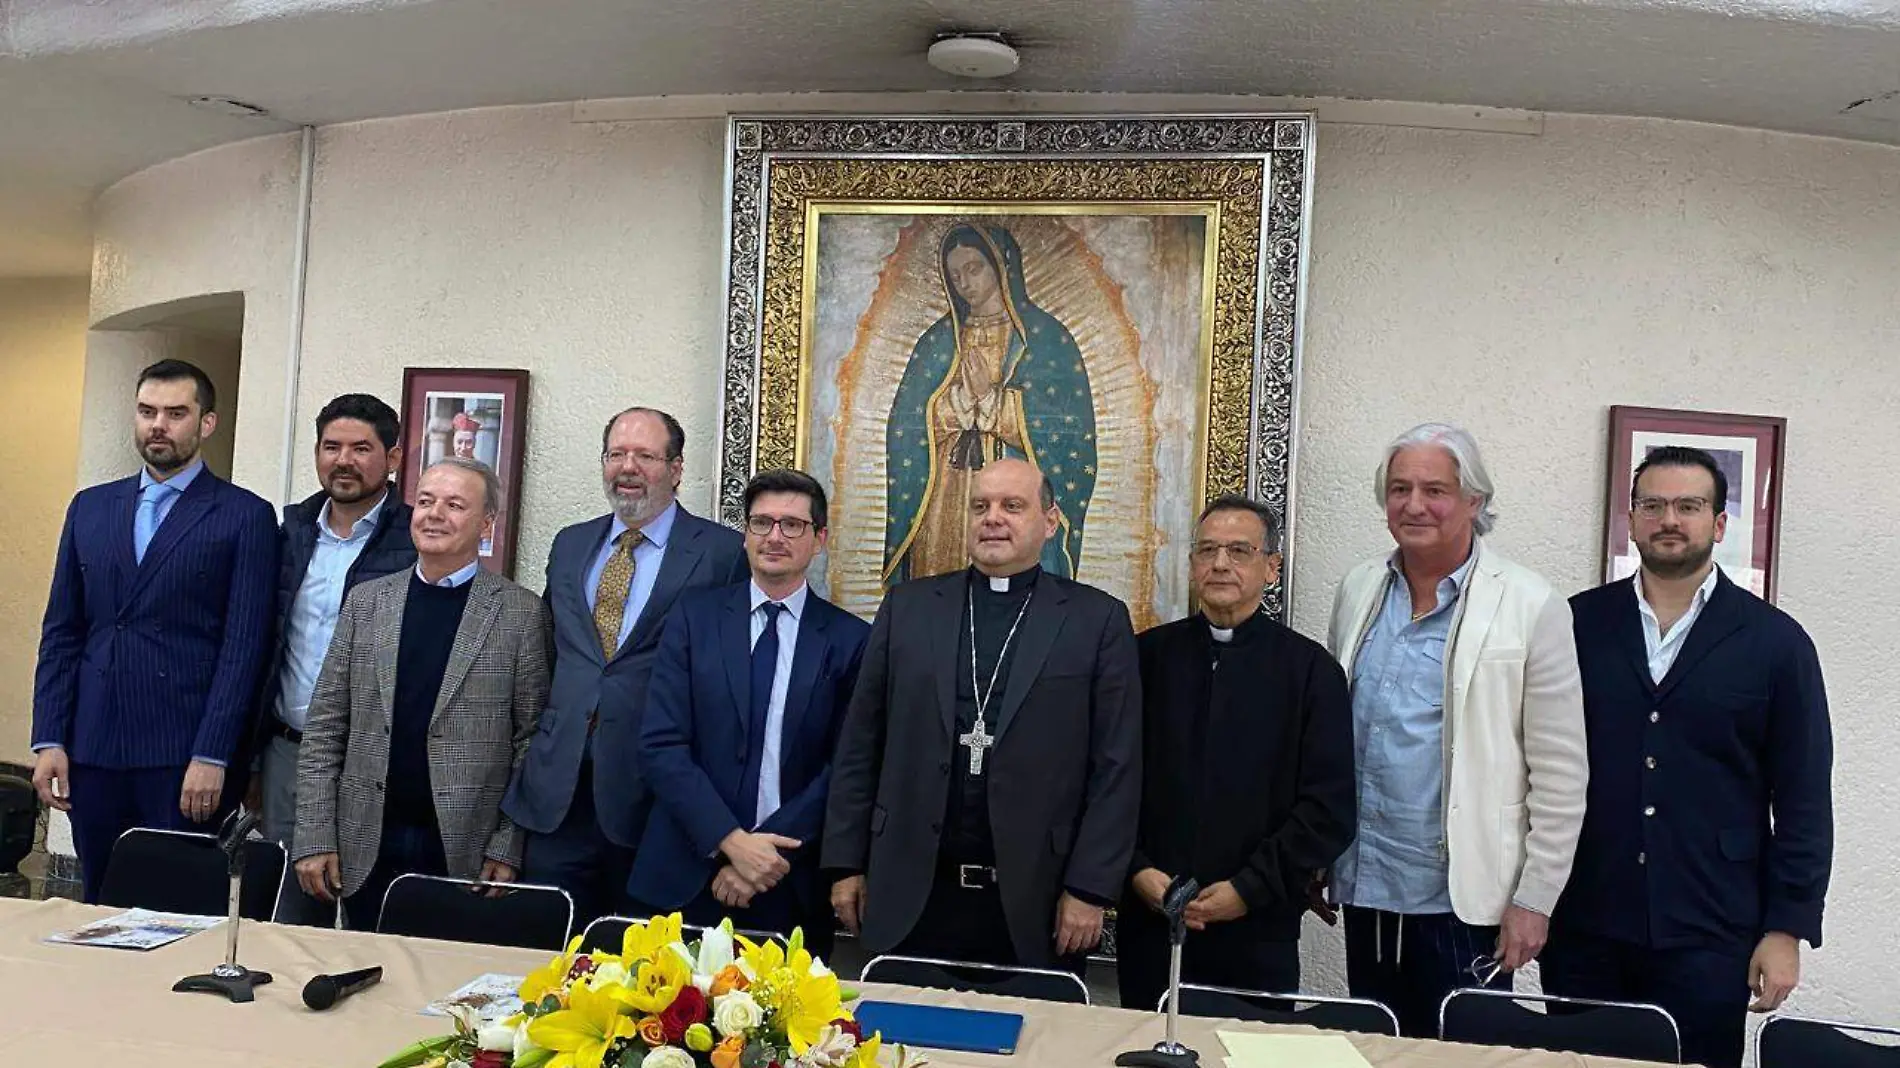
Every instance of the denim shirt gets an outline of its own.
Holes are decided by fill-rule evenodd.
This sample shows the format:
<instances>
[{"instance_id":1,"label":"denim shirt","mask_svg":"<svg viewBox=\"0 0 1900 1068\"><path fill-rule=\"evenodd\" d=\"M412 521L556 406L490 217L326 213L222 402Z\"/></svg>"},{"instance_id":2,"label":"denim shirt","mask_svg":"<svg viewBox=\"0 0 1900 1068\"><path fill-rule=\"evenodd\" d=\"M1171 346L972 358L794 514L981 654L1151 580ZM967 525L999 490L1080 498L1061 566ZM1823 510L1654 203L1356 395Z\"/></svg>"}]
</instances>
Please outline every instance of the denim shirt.
<instances>
[{"instance_id":1,"label":"denim shirt","mask_svg":"<svg viewBox=\"0 0 1900 1068\"><path fill-rule=\"evenodd\" d=\"M1436 606L1422 618L1413 621L1410 591L1395 554L1388 564L1387 593L1355 656L1351 681L1358 788L1358 837L1334 866L1335 899L1345 904L1403 914L1451 913L1444 825L1444 748L1445 652L1458 605L1476 554L1438 584Z\"/></svg>"}]
</instances>

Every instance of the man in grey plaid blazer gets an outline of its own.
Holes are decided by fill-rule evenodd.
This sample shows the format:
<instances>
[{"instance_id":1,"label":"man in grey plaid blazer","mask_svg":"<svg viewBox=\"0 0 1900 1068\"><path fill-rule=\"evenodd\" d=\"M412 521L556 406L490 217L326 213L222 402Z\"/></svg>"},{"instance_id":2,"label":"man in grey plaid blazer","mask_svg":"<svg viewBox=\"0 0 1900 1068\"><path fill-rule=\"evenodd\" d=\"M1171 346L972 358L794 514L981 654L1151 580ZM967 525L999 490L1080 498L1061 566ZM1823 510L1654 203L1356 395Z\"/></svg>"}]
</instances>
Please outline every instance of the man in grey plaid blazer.
<instances>
[{"instance_id":1,"label":"man in grey plaid blazer","mask_svg":"<svg viewBox=\"0 0 1900 1068\"><path fill-rule=\"evenodd\" d=\"M492 471L477 462L450 458L431 466L418 483L411 531L418 553L417 568L362 584L348 596L311 701L299 762L299 806L293 852L300 884L321 901L342 900L351 928L373 929L389 882L405 872L513 882L522 864L523 834L499 809L511 778L533 735L548 689L547 620L542 600L519 585L481 568L478 554L499 510L500 487Z\"/></svg>"}]
</instances>

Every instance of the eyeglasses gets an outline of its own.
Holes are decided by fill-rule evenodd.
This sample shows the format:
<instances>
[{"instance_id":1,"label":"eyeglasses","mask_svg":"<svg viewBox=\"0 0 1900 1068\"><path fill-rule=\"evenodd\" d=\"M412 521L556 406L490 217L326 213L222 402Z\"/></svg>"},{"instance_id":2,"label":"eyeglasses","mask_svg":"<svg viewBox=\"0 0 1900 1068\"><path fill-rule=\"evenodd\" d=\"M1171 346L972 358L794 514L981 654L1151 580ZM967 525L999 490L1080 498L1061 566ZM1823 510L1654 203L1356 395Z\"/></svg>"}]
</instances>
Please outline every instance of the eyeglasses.
<instances>
[{"instance_id":1,"label":"eyeglasses","mask_svg":"<svg viewBox=\"0 0 1900 1068\"><path fill-rule=\"evenodd\" d=\"M787 539L797 539L802 537L815 525L810 521L802 518L792 517L776 518L763 515L752 515L747 517L745 526L748 532L759 537L769 536L775 526Z\"/></svg>"},{"instance_id":2,"label":"eyeglasses","mask_svg":"<svg viewBox=\"0 0 1900 1068\"><path fill-rule=\"evenodd\" d=\"M1466 970L1477 982L1481 986L1489 986L1503 970L1503 964L1501 959L1488 955L1480 955L1473 960Z\"/></svg>"},{"instance_id":3,"label":"eyeglasses","mask_svg":"<svg viewBox=\"0 0 1900 1068\"><path fill-rule=\"evenodd\" d=\"M600 457L606 467L615 468L624 466L630 458L641 467L653 467L670 461L670 457L643 450L625 450L618 449L605 452Z\"/></svg>"},{"instance_id":4,"label":"eyeglasses","mask_svg":"<svg viewBox=\"0 0 1900 1068\"><path fill-rule=\"evenodd\" d=\"M1214 563L1221 552L1225 551L1230 561L1237 566L1244 566L1252 562L1264 552L1263 548L1247 543L1216 543L1202 542L1195 545L1191 551L1191 557L1195 563L1206 565Z\"/></svg>"},{"instance_id":5,"label":"eyeglasses","mask_svg":"<svg viewBox=\"0 0 1900 1068\"><path fill-rule=\"evenodd\" d=\"M1678 498L1644 497L1634 501L1632 509L1645 518L1652 519L1659 518L1672 507L1677 516L1684 519L1695 519L1706 513L1710 507L1710 502L1704 498L1691 496Z\"/></svg>"}]
</instances>

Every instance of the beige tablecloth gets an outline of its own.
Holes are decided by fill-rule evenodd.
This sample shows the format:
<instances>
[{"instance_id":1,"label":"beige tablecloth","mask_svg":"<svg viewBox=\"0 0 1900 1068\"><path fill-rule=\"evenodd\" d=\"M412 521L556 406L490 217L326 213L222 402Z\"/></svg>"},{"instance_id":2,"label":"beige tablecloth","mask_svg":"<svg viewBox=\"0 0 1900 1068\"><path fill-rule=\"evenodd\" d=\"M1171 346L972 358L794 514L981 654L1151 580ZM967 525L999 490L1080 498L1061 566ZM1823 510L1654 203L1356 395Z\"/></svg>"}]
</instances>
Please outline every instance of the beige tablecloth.
<instances>
[{"instance_id":1,"label":"beige tablecloth","mask_svg":"<svg viewBox=\"0 0 1900 1068\"><path fill-rule=\"evenodd\" d=\"M446 1030L447 1020L420 1015L420 1008L485 972L524 974L548 960L546 953L346 932L246 923L241 935L240 962L275 976L250 1005L233 1005L214 995L172 993L170 987L180 976L208 970L224 957L223 926L149 952L51 944L42 939L116 912L63 901L0 900L0 1065L128 1064L143 1068L370 1068L410 1042ZM1017 1012L1027 1017L1018 1053L1010 1058L929 1052L932 1064L969 1068L1009 1065L1057 1068L1108 1066L1119 1052L1151 1046L1163 1035L1162 1018L1148 1013L869 985L863 996ZM1635 1062L1353 1035L1351 1040L1376 1068L1630 1068ZM313 975L373 966L385 968L382 983L324 1013L309 1012L300 1001L301 986ZM1183 1019L1183 1040L1201 1052L1203 1065L1218 1068L1223 1054L1216 1029L1275 1030L1259 1024Z\"/></svg>"}]
</instances>

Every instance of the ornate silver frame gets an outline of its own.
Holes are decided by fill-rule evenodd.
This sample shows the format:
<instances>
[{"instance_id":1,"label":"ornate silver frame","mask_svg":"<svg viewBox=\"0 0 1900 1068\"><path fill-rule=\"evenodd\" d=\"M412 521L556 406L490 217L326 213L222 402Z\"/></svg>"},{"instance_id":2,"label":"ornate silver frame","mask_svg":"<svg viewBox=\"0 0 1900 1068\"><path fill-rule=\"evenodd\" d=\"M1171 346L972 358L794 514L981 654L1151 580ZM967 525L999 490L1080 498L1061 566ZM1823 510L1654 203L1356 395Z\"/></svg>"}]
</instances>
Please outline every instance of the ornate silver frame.
<instances>
[{"instance_id":1,"label":"ornate silver frame","mask_svg":"<svg viewBox=\"0 0 1900 1068\"><path fill-rule=\"evenodd\" d=\"M1265 166L1261 203L1244 488L1276 509L1283 519L1283 547L1291 558L1300 358L1310 224L1314 121L1308 113L1191 116L940 116L836 117L735 116L729 121L726 182L725 343L716 506L721 520L735 526L742 520L743 487L755 469L761 431L760 390L768 206L774 163L783 160L1160 160L1257 161ZM1289 568L1284 568L1280 585L1267 591L1266 608L1284 622L1290 600Z\"/></svg>"}]
</instances>

